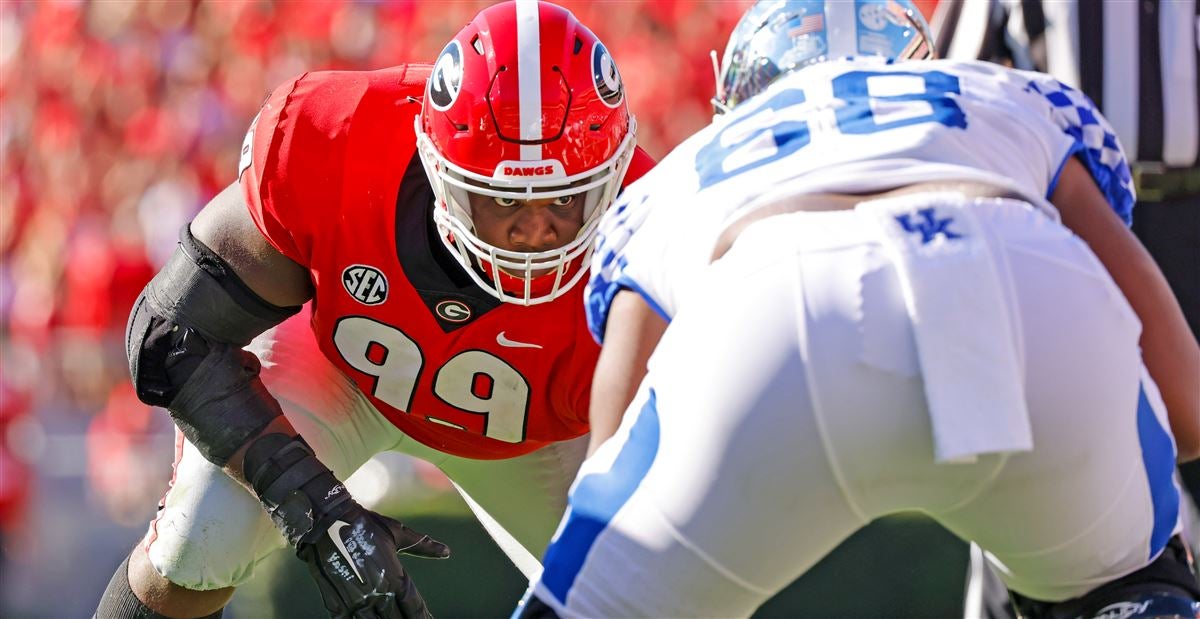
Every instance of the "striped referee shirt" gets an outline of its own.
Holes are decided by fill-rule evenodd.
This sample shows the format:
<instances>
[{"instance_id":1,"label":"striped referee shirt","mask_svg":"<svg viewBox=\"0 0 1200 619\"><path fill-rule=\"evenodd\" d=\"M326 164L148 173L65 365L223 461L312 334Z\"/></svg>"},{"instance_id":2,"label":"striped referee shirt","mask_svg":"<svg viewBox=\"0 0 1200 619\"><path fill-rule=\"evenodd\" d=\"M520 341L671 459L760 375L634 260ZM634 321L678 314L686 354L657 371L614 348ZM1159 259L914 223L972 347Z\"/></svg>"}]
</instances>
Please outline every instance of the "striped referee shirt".
<instances>
[{"instance_id":1,"label":"striped referee shirt","mask_svg":"<svg viewBox=\"0 0 1200 619\"><path fill-rule=\"evenodd\" d=\"M980 59L1009 63L1016 68L1043 71L1090 96L1113 126L1129 158L1143 165L1194 168L1200 165L1200 44L1200 2L1195 0L939 0L931 23L941 57L961 60Z\"/></svg>"}]
</instances>

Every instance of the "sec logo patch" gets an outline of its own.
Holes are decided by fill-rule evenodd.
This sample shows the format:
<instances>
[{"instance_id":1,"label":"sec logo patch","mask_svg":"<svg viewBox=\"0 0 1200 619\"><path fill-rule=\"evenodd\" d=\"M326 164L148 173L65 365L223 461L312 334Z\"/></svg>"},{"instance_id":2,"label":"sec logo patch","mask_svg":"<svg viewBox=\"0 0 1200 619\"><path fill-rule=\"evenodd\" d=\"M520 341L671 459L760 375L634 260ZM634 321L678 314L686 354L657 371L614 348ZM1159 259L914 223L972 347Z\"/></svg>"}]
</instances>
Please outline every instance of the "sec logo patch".
<instances>
[{"instance_id":1,"label":"sec logo patch","mask_svg":"<svg viewBox=\"0 0 1200 619\"><path fill-rule=\"evenodd\" d=\"M358 301L366 305L377 305L385 301L388 293L388 281L381 271L371 266L355 264L343 269L342 278L343 284L347 292Z\"/></svg>"}]
</instances>

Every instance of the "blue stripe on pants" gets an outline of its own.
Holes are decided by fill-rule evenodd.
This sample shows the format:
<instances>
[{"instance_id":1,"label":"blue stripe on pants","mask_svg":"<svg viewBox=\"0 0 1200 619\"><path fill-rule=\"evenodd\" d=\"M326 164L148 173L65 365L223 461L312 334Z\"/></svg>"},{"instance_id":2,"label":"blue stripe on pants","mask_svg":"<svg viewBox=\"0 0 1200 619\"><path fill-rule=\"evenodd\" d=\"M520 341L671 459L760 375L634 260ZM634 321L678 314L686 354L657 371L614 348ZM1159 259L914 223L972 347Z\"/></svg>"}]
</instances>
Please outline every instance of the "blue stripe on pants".
<instances>
[{"instance_id":1,"label":"blue stripe on pants","mask_svg":"<svg viewBox=\"0 0 1200 619\"><path fill-rule=\"evenodd\" d=\"M654 390L650 389L648 398L610 470L603 473L592 473L580 479L570 496L566 522L560 534L545 552L543 583L559 602L565 604L568 593L597 537L632 495L646 474L655 458L659 444L659 421Z\"/></svg>"},{"instance_id":2,"label":"blue stripe on pants","mask_svg":"<svg viewBox=\"0 0 1200 619\"><path fill-rule=\"evenodd\" d=\"M1148 479L1153 509L1153 526L1148 557L1153 558L1163 549L1173 532L1179 517L1179 493L1174 483L1173 476L1175 468L1175 450L1170 436L1160 423L1146 395L1144 386L1140 386L1138 399L1137 424L1142 457Z\"/></svg>"}]
</instances>

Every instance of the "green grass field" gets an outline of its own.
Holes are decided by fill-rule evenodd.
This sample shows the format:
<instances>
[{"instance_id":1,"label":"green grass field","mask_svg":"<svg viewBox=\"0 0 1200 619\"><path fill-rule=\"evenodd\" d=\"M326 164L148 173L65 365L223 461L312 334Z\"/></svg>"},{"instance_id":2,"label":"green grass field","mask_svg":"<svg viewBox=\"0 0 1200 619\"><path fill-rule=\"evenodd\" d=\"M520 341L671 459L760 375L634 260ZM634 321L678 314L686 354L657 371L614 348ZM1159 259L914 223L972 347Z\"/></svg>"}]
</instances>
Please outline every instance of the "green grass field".
<instances>
[{"instance_id":1,"label":"green grass field","mask_svg":"<svg viewBox=\"0 0 1200 619\"><path fill-rule=\"evenodd\" d=\"M966 545L926 518L913 515L887 518L859 531L803 577L762 607L756 618L835 617L960 617L967 552ZM435 615L441 619L507 617L527 584L469 513L456 495L447 495L399 517L415 529L428 533L452 546L454 557L446 562L411 559L405 562ZM325 618L319 597L302 564L284 551L264 562L255 578L238 592L231 607L233 618ZM804 534L803 522L796 522L796 535Z\"/></svg>"}]
</instances>

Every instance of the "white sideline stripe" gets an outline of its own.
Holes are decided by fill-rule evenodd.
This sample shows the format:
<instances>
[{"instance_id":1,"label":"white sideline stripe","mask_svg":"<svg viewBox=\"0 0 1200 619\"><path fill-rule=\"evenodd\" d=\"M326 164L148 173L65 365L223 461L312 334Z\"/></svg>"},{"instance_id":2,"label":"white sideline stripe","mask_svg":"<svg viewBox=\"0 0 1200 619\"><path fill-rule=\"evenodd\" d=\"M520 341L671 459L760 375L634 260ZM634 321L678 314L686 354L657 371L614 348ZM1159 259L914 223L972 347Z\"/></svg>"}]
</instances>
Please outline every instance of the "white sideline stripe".
<instances>
[{"instance_id":1,"label":"white sideline stripe","mask_svg":"<svg viewBox=\"0 0 1200 619\"><path fill-rule=\"evenodd\" d=\"M983 577L986 566L982 549L972 541L970 546L968 583L964 600L964 610L963 619L983 619Z\"/></svg>"},{"instance_id":2,"label":"white sideline stripe","mask_svg":"<svg viewBox=\"0 0 1200 619\"><path fill-rule=\"evenodd\" d=\"M542 140L540 52L540 29L538 13L539 9L537 0L517 0L516 5L517 18L519 110L520 140ZM520 150L521 159L527 161L542 159L542 145L521 145Z\"/></svg>"},{"instance_id":3,"label":"white sideline stripe","mask_svg":"<svg viewBox=\"0 0 1200 619\"><path fill-rule=\"evenodd\" d=\"M502 526L478 503L460 486L451 480L452 484L464 501L496 543L530 582L538 582L543 571L543 567L537 557L535 557Z\"/></svg>"}]
</instances>

